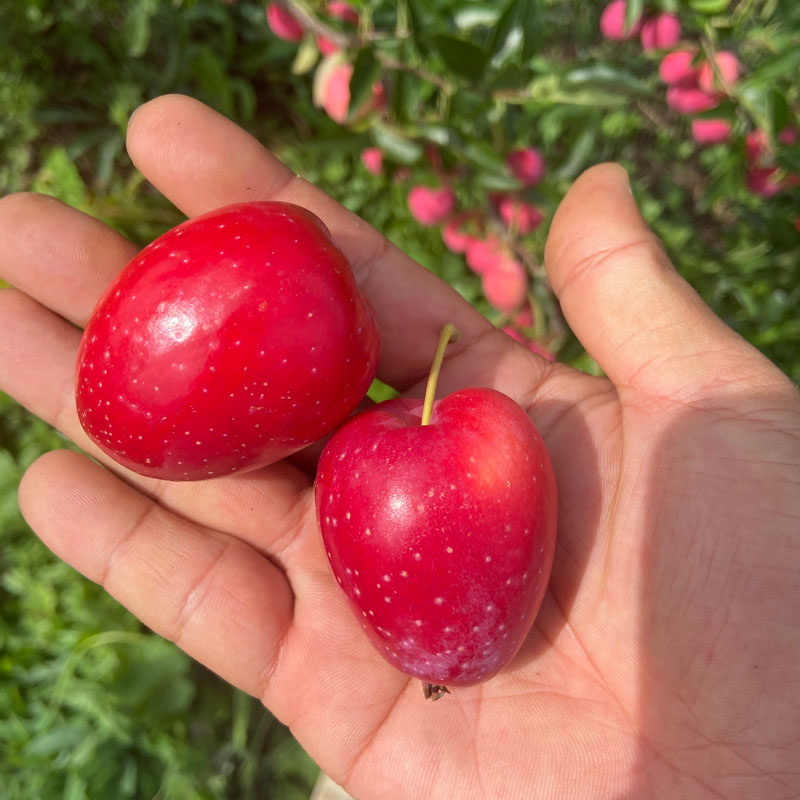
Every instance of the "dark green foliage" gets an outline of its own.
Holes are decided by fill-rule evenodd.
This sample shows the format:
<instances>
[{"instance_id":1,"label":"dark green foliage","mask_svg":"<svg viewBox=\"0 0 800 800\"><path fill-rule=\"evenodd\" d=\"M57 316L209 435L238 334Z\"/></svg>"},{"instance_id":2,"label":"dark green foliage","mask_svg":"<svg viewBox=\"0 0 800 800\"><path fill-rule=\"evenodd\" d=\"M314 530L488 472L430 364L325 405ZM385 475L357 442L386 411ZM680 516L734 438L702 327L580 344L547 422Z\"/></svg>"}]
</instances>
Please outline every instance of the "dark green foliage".
<instances>
[{"instance_id":1,"label":"dark green foliage","mask_svg":"<svg viewBox=\"0 0 800 800\"><path fill-rule=\"evenodd\" d=\"M67 445L63 438L0 394L0 686L0 796L5 800L168 798L207 800L243 798L307 799L317 768L286 731L255 699L235 690L194 663L173 645L148 631L100 588L54 557L26 527L16 506L16 488L25 468L43 451Z\"/></svg>"}]
</instances>

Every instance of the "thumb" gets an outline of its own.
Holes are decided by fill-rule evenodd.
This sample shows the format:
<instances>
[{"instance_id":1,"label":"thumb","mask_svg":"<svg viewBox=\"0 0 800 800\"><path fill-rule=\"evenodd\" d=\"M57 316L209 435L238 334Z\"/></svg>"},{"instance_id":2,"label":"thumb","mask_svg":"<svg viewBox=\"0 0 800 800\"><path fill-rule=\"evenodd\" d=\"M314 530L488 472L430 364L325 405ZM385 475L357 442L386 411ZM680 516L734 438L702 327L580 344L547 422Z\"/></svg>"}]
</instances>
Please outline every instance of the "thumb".
<instances>
[{"instance_id":1,"label":"thumb","mask_svg":"<svg viewBox=\"0 0 800 800\"><path fill-rule=\"evenodd\" d=\"M615 385L658 396L689 399L701 389L742 374L743 361L752 358L762 366L767 360L720 320L673 267L657 239L638 212L625 171L616 164L604 164L591 168L578 178L558 208L551 227L545 253L548 276L572 330Z\"/></svg>"}]
</instances>

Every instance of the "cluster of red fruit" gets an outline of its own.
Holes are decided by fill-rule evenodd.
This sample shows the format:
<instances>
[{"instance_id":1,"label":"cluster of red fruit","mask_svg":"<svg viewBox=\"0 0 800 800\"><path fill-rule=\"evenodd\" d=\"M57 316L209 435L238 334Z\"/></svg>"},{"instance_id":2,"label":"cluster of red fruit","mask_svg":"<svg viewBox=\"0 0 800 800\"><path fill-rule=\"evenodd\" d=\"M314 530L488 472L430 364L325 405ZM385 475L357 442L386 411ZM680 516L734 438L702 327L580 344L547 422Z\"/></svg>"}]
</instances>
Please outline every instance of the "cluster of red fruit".
<instances>
[{"instance_id":1,"label":"cluster of red fruit","mask_svg":"<svg viewBox=\"0 0 800 800\"><path fill-rule=\"evenodd\" d=\"M659 76L667 86L666 100L669 107L680 113L689 115L702 114L718 107L731 93L740 77L741 67L739 60L733 52L723 51L714 54L712 61L699 58L699 51L696 45L668 52L660 62ZM605 37L614 40L628 40L639 33L644 50L670 50L680 42L682 33L680 21L674 14L661 13L647 19L639 18L630 26L626 26L627 0L613 0L601 14L600 28ZM788 186L797 184L798 177L791 175L784 177L775 163L767 135L761 130L754 130L747 135L745 146L747 169L746 187L753 193L766 197L776 194ZM733 129L730 121L724 118L703 116L691 119L692 138L700 145L727 143L732 137ZM778 138L781 144L793 144L797 139L797 133L791 129L782 131Z\"/></svg>"},{"instance_id":2,"label":"cluster of red fruit","mask_svg":"<svg viewBox=\"0 0 800 800\"><path fill-rule=\"evenodd\" d=\"M266 201L234 204L185 222L148 245L119 274L92 313L82 337L77 366L76 403L80 423L96 445L118 463L140 474L165 480L208 480L265 467L332 433L320 458L315 484L318 521L333 575L349 600L356 618L386 661L424 682L425 696L437 699L452 685L470 685L489 679L514 657L528 633L544 596L554 555L557 505L555 478L543 440L525 411L507 396L488 388L463 389L435 402L436 379L453 327L445 325L424 400L397 397L347 419L363 399L376 372L380 336L370 305L360 293L349 263L324 224L310 212L292 204Z\"/></svg>"},{"instance_id":3,"label":"cluster of red fruit","mask_svg":"<svg viewBox=\"0 0 800 800\"><path fill-rule=\"evenodd\" d=\"M545 220L542 212L516 192L496 193L489 196L492 208L489 214L482 208L457 209L455 192L446 184L433 187L419 185L412 187L408 195L409 209L416 220L424 226L440 225L443 242L452 253L463 254L469 268L481 278L482 291L489 302L508 319L502 330L532 351L550 360L554 359L553 353L534 337L534 320L529 301L529 277L527 268L520 257L521 247L520 239L535 230ZM545 175L545 159L539 150L529 147L512 150L506 160L507 169L523 188L529 188L539 183ZM434 167L438 161L434 153Z\"/></svg>"},{"instance_id":4,"label":"cluster of red fruit","mask_svg":"<svg viewBox=\"0 0 800 800\"><path fill-rule=\"evenodd\" d=\"M316 71L314 81L314 101L337 123L342 124L347 121L350 114L350 83L354 67L344 57L341 45L332 39L321 34L314 34L314 40L323 59ZM266 16L270 29L278 38L291 42L300 42L307 34L300 20L281 4L271 3L266 6ZM354 29L359 23L358 11L345 0L329 0L325 7L328 17ZM362 105L355 114L360 117L384 106L384 87L378 82L373 87L372 95Z\"/></svg>"},{"instance_id":5,"label":"cluster of red fruit","mask_svg":"<svg viewBox=\"0 0 800 800\"><path fill-rule=\"evenodd\" d=\"M457 211L454 191L447 185L432 187L419 185L411 188L408 195L409 208L416 221L427 226L442 225L442 240L451 252L463 254L470 269L481 277L483 291L490 303L505 315L518 312L525 303L528 293L528 272L515 251L516 239L530 233L540 225L544 218L540 210L516 193L499 193L491 196L492 213L487 214L483 209L475 208ZM506 163L510 172L523 188L529 188L541 182L545 172L545 163L542 154L534 148L522 148L513 151L508 155ZM493 217L498 224L492 226Z\"/></svg>"},{"instance_id":6,"label":"cluster of red fruit","mask_svg":"<svg viewBox=\"0 0 800 800\"><path fill-rule=\"evenodd\" d=\"M483 291L490 304L505 315L513 315L507 332L530 349L551 359L554 355L528 335L533 328L531 310L525 307L528 296L528 272L515 250L516 239L527 235L539 226L544 218L541 211L516 193L494 194L491 199L492 208L489 213L476 209L457 212L455 195L445 176L438 186L417 185L410 188L408 195L409 209L416 220L426 226L441 225L444 243L452 252L464 254L468 266L481 277ZM338 124L347 123L350 113L350 83L353 71L337 44L317 34L315 40L323 59L316 71L314 79L314 100ZM546 165L542 154L534 148L520 148L508 154L507 167L523 188L533 187L543 179ZM275 3L267 5L267 19L273 33L284 40L298 42L307 35L302 23L284 6ZM330 18L352 26L358 26L358 11L342 0L331 0L325 7ZM379 177L384 171L384 154L378 147L369 147L361 153L362 164L371 173ZM384 87L377 81L370 97L354 114L358 119L384 107ZM401 181L408 179L408 170L402 167L394 172L394 180ZM434 166L441 165L438 153L429 150L429 159ZM490 217L498 224L490 224Z\"/></svg>"}]
</instances>

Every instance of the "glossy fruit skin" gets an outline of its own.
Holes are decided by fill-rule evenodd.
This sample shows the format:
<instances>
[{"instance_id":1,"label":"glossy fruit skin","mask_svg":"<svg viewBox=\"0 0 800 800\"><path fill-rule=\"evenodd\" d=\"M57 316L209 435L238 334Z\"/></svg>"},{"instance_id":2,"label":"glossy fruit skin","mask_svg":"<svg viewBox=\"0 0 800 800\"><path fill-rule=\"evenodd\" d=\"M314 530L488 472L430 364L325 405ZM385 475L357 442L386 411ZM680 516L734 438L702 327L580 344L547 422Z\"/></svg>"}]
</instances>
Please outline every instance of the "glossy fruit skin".
<instances>
[{"instance_id":1,"label":"glossy fruit skin","mask_svg":"<svg viewBox=\"0 0 800 800\"><path fill-rule=\"evenodd\" d=\"M435 404L430 424L421 427L422 400L391 399L351 419L331 437L321 456L316 483L317 513L326 551L335 576L361 624L381 655L401 672L438 685L467 686L488 680L514 657L529 632L541 604L550 576L556 537L557 493L552 465L540 434L524 411L508 397L489 388L459 390Z\"/></svg>"},{"instance_id":2,"label":"glossy fruit skin","mask_svg":"<svg viewBox=\"0 0 800 800\"><path fill-rule=\"evenodd\" d=\"M279 460L326 435L356 408L374 377L380 344L372 310L359 292L350 265L321 221L309 211L288 203L252 202L232 205L185 222L147 245L121 272L98 303L84 331L78 357L76 392L79 418L88 435L117 462L143 475L170 480L198 480L261 467Z\"/></svg>"}]
</instances>

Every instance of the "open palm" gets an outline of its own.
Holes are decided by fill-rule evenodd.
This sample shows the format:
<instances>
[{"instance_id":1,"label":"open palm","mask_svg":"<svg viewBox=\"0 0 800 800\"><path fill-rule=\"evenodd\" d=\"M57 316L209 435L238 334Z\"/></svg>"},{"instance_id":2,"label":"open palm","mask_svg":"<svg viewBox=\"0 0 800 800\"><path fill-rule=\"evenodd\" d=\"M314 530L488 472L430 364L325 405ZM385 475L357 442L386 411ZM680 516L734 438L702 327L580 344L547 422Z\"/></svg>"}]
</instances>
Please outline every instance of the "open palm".
<instances>
[{"instance_id":1,"label":"open palm","mask_svg":"<svg viewBox=\"0 0 800 800\"><path fill-rule=\"evenodd\" d=\"M236 477L188 484L147 480L108 463L86 439L77 421L72 383L80 331L103 289L136 249L112 230L48 197L18 194L0 202L0 272L16 288L0 291L0 388L58 427L109 469L70 451L49 453L31 467L20 488L20 505L33 528L53 551L105 588L147 624L234 684L262 699L328 773L358 798L541 798L676 797L779 798L799 793L798 707L800 530L800 403L796 389L779 371L716 318L671 266L636 210L623 171L612 164L594 168L578 180L556 214L547 247L547 271L570 325L609 377L603 380L543 361L495 330L448 287L387 243L381 235L281 165L247 134L196 101L171 95L146 104L130 122L129 152L146 177L189 216L240 200L277 199L298 203L319 214L349 258L379 320L383 345L379 377L401 391L418 396L439 329L449 320L462 331L440 378L440 394L471 385L493 386L517 400L537 423L551 452L559 485L559 536L552 581L534 629L512 665L484 685L456 690L435 704L424 700L420 684L385 664L367 641L330 573L316 526L311 479L295 460Z\"/></svg>"}]
</instances>

